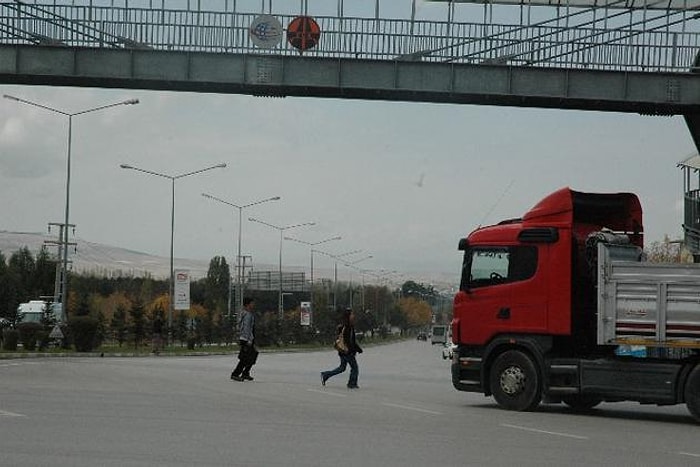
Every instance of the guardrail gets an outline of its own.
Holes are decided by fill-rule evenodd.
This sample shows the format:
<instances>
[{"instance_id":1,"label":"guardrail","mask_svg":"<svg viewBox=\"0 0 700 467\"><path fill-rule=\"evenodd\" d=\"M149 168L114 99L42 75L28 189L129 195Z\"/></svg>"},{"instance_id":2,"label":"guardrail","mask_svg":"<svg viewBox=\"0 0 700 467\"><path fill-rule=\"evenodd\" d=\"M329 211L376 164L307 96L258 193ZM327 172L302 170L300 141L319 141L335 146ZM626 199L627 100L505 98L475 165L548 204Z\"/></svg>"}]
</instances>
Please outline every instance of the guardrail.
<instances>
[{"instance_id":1,"label":"guardrail","mask_svg":"<svg viewBox=\"0 0 700 467\"><path fill-rule=\"evenodd\" d=\"M531 25L518 25L394 19L335 17L314 17L321 29L321 38L317 46L303 52L305 56L385 60L409 60L454 63L482 63L525 66L592 69L599 70L666 72L689 72L700 49L700 33L688 30L688 26L697 15L687 11L669 11L660 13L629 13L629 20L595 19L562 26L546 21ZM132 8L28 3L0 2L0 43L48 45L52 46L139 49L218 53L300 55L299 51L284 39L273 49L257 48L250 35L249 27L259 15L221 11L173 10L162 8ZM290 15L274 15L284 29L295 17Z\"/></svg>"}]
</instances>

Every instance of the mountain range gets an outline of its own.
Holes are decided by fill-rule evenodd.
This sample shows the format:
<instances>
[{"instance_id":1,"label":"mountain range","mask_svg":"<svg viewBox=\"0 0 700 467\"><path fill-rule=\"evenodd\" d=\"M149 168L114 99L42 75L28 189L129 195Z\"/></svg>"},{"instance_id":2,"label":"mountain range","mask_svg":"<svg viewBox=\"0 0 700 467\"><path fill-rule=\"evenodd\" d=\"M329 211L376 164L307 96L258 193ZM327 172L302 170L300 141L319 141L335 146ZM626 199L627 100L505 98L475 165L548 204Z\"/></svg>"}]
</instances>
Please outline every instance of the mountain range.
<instances>
[{"instance_id":1,"label":"mountain range","mask_svg":"<svg viewBox=\"0 0 700 467\"><path fill-rule=\"evenodd\" d=\"M94 274L100 276L133 276L138 277L149 276L160 279L169 278L170 270L170 257L162 257L118 247L110 246L75 238L77 245L69 249L69 258L72 262L72 270L77 273ZM35 256L45 244L49 252L57 255L57 236L48 234L25 232L0 231L0 250L7 259L15 252L26 246ZM210 261L183 259L175 259L175 265L176 269L189 269L192 278L196 279L206 276Z\"/></svg>"},{"instance_id":2,"label":"mountain range","mask_svg":"<svg viewBox=\"0 0 700 467\"><path fill-rule=\"evenodd\" d=\"M148 276L158 279L168 279L170 272L170 258L113 246L96 243L76 238L77 245L69 250L69 258L72 263L72 271L83 274L93 274L97 276L116 277L122 276L141 277ZM35 256L45 244L50 253L57 254L57 235L29 232L17 232L0 230L0 250L7 260L14 253L26 246ZM176 269L188 269L193 280L206 277L210 260L202 260L175 258L174 265ZM452 282L455 277L439 277L435 275L426 275L426 277L404 278L420 282L433 284L438 289L453 288ZM332 269L315 269L314 274L317 280L323 277L331 279L335 273ZM278 265L267 264L255 264L255 271L278 271ZM285 266L283 271L296 272L305 272L304 266ZM338 279L348 280L344 271L339 268ZM227 259L231 265L233 259Z\"/></svg>"}]
</instances>

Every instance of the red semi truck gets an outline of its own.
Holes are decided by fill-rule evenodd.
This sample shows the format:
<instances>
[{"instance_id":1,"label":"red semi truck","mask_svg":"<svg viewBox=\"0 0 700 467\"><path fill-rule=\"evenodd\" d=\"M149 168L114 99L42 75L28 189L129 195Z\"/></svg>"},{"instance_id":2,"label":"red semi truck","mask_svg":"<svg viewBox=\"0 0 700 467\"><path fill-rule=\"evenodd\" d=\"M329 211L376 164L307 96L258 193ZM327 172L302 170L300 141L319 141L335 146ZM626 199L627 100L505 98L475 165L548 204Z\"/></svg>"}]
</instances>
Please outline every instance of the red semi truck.
<instances>
[{"instance_id":1,"label":"red semi truck","mask_svg":"<svg viewBox=\"0 0 700 467\"><path fill-rule=\"evenodd\" d=\"M630 193L596 194L578 192L564 188L544 198L522 217L475 230L458 243L464 257L460 288L453 303L452 340L457 346L452 359L452 383L457 390L492 395L502 408L519 411L535 409L543 399L549 402L563 402L577 410L588 410L601 402L628 401L661 405L685 403L693 416L700 421L700 264L663 264L644 262L642 210L637 196ZM630 346L644 350L640 353L629 353Z\"/></svg>"}]
</instances>

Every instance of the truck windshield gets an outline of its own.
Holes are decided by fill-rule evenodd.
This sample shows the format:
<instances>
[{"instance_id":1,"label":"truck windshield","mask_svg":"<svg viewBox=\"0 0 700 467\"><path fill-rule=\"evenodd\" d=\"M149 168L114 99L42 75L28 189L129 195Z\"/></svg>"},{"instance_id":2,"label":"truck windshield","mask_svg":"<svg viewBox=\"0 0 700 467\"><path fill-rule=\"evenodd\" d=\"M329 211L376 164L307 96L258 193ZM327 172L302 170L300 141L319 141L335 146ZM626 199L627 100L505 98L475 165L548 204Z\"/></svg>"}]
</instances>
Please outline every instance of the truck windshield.
<instances>
[{"instance_id":1,"label":"truck windshield","mask_svg":"<svg viewBox=\"0 0 700 467\"><path fill-rule=\"evenodd\" d=\"M500 284L528 279L535 274L537 263L537 249L533 246L514 246L510 247L477 247L469 249L465 253L461 285L462 290Z\"/></svg>"}]
</instances>

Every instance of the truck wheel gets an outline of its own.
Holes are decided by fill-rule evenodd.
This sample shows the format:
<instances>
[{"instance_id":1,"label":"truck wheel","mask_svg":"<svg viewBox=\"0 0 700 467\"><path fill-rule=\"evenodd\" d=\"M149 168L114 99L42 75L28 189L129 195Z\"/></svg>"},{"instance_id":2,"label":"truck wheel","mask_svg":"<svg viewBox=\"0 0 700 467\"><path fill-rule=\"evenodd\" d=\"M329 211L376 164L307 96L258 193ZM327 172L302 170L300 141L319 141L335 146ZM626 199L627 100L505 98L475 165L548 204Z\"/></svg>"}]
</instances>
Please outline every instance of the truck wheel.
<instances>
[{"instance_id":1,"label":"truck wheel","mask_svg":"<svg viewBox=\"0 0 700 467\"><path fill-rule=\"evenodd\" d=\"M505 352L497 357L491 369L489 377L491 390L497 403L502 407L509 410L520 411L532 410L538 406L541 400L541 383L539 374L534 363L530 357L521 351L510 350Z\"/></svg>"},{"instance_id":2,"label":"truck wheel","mask_svg":"<svg viewBox=\"0 0 700 467\"><path fill-rule=\"evenodd\" d=\"M697 365L691 372L686 382L685 389L685 399L687 407L689 411L697 421L700 421L700 365Z\"/></svg>"},{"instance_id":3,"label":"truck wheel","mask_svg":"<svg viewBox=\"0 0 700 467\"><path fill-rule=\"evenodd\" d=\"M586 395L574 395L570 396L566 396L562 398L563 402L570 407L573 411L580 412L584 412L590 410L601 403L603 401L601 399L594 396Z\"/></svg>"}]
</instances>

